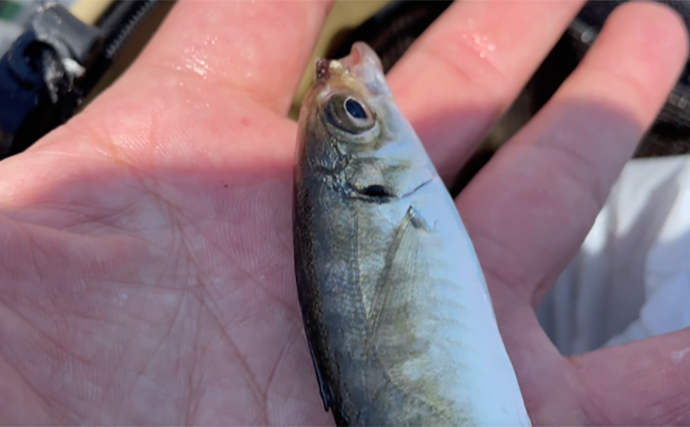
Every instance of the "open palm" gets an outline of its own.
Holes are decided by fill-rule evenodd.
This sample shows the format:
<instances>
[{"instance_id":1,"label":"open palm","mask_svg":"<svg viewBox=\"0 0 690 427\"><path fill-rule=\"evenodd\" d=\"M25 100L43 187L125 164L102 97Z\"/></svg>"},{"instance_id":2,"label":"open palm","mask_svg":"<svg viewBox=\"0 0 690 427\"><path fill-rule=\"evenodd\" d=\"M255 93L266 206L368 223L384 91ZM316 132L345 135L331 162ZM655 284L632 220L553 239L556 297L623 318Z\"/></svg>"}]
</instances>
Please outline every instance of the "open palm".
<instances>
[{"instance_id":1,"label":"open palm","mask_svg":"<svg viewBox=\"0 0 690 427\"><path fill-rule=\"evenodd\" d=\"M297 125L283 117L329 5L324 2L187 1L176 5L163 28L132 69L84 112L25 152L0 164L0 422L4 424L332 424L331 416L323 411L303 331L294 282L291 225L292 164ZM503 335L515 367L534 424L680 424L690 422L690 397L683 391L690 382L690 360L669 355L690 346L690 330L568 359L561 357L540 329L532 309L581 243L622 166L665 98L685 59L686 39L680 21L664 7L637 3L620 9L611 19L590 54L543 111L498 154L457 200L487 276ZM457 2L422 37L388 76L397 100L417 130L444 178L452 177L477 143L509 104L579 8L579 2Z\"/></svg>"}]
</instances>

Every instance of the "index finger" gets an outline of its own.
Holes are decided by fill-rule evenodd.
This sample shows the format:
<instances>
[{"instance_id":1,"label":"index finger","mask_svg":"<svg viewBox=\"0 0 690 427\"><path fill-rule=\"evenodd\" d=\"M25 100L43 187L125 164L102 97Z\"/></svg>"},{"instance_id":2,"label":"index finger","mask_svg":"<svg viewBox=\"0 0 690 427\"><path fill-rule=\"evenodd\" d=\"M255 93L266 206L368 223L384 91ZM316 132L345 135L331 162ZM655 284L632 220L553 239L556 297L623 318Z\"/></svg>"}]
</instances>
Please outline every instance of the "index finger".
<instances>
[{"instance_id":1,"label":"index finger","mask_svg":"<svg viewBox=\"0 0 690 427\"><path fill-rule=\"evenodd\" d=\"M191 84L198 82L235 90L246 95L274 111L283 114L288 110L292 97L332 2L328 1L297 0L279 1L233 1L185 0L176 5L156 35L129 72L129 77L148 79L159 79L162 72L177 74Z\"/></svg>"}]
</instances>

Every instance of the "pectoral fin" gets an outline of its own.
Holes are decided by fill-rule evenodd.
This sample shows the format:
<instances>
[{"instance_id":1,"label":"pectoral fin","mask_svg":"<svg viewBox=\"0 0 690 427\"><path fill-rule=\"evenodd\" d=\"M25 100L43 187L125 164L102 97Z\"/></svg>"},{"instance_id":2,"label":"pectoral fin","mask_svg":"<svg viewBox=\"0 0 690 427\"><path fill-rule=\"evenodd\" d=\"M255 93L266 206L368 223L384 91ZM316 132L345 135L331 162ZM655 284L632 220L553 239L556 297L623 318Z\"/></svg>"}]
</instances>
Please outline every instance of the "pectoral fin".
<instances>
[{"instance_id":1,"label":"pectoral fin","mask_svg":"<svg viewBox=\"0 0 690 427\"><path fill-rule=\"evenodd\" d=\"M372 305L372 314L369 327L369 336L367 352L373 351L376 347L391 348L397 345L405 345L405 331L409 332L410 310L412 309L415 296L419 296L420 288L423 284L427 265L420 250L420 239L425 234L429 234L430 228L425 219L418 215L414 208L410 207L398 226L386 257L384 268L377 282ZM389 341L385 347L376 345L383 340ZM401 342L391 344L390 340Z\"/></svg>"}]
</instances>

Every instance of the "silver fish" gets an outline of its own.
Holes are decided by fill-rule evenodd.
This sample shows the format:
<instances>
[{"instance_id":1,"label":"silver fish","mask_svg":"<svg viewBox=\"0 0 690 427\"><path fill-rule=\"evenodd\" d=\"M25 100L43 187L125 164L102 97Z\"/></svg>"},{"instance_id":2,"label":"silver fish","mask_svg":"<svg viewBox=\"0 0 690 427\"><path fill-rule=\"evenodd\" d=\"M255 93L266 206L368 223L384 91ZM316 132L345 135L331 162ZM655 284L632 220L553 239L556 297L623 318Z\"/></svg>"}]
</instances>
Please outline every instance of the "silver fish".
<instances>
[{"instance_id":1,"label":"silver fish","mask_svg":"<svg viewBox=\"0 0 690 427\"><path fill-rule=\"evenodd\" d=\"M317 60L315 84L306 95L300 112L293 213L296 274L300 306L323 401L339 425L512 425L530 425L516 376L500 336L487 287L472 244L450 196L416 134L395 105L375 52L363 43L355 43L349 56L339 61Z\"/></svg>"}]
</instances>

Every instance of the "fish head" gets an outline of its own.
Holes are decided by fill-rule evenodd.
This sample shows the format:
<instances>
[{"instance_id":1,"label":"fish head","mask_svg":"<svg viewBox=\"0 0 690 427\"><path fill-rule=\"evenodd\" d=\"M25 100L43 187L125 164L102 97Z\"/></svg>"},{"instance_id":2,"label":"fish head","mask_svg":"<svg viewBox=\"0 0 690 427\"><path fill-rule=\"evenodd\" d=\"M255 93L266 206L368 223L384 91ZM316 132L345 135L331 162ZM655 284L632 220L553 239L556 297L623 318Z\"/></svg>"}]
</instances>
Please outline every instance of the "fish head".
<instances>
[{"instance_id":1,"label":"fish head","mask_svg":"<svg viewBox=\"0 0 690 427\"><path fill-rule=\"evenodd\" d=\"M305 96L300 109L298 162L306 163L311 170L327 176L340 183L342 188L354 194L376 194L388 197L401 197L437 175L417 135L397 107L386 81L380 61L373 49L360 41L353 45L350 55L339 60L318 59L316 63L315 82Z\"/></svg>"}]
</instances>

